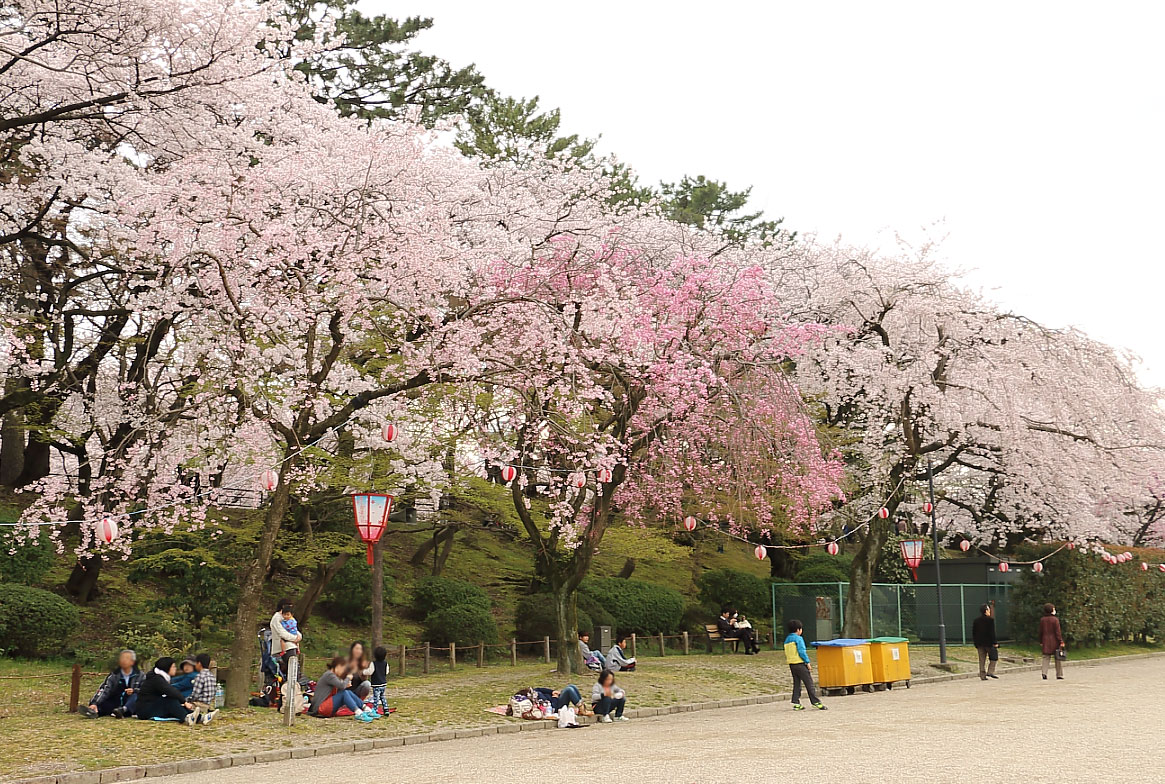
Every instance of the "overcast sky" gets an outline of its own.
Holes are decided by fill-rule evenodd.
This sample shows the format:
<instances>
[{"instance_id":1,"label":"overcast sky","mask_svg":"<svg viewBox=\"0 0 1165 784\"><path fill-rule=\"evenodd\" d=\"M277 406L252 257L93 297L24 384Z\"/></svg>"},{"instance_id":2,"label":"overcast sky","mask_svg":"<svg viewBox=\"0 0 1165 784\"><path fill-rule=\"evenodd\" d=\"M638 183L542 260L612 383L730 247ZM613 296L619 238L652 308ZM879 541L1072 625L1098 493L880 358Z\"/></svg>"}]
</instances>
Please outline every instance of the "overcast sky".
<instances>
[{"instance_id":1,"label":"overcast sky","mask_svg":"<svg viewBox=\"0 0 1165 784\"><path fill-rule=\"evenodd\" d=\"M561 108L566 131L602 137L601 151L615 153L650 182L701 173L740 187L752 185L755 204L793 229L866 244L889 245L895 232L912 241L945 236L942 255L1005 306L1053 326L1073 325L1143 357L1142 379L1165 386L1162 291L1165 267L1159 231L1165 210L1165 50L1161 43L1165 6L1153 3L720 2L470 2L466 0L362 0L364 12L433 16L435 28L419 37L419 48L460 65L475 63L490 85L506 95L541 97L544 106Z\"/></svg>"}]
</instances>

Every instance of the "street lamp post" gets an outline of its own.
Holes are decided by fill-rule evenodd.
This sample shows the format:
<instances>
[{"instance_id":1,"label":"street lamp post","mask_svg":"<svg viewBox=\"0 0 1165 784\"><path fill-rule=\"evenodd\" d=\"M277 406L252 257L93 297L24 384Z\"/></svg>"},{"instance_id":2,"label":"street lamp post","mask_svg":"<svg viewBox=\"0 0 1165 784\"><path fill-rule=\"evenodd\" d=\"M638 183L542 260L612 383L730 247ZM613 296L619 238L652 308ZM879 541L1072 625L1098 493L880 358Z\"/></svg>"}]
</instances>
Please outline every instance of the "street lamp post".
<instances>
[{"instance_id":1,"label":"street lamp post","mask_svg":"<svg viewBox=\"0 0 1165 784\"><path fill-rule=\"evenodd\" d=\"M946 641L946 635L942 589L939 542L936 519L933 476L931 459L927 458L929 500L929 510L934 549L936 592L937 598L940 663L947 664Z\"/></svg>"}]
</instances>

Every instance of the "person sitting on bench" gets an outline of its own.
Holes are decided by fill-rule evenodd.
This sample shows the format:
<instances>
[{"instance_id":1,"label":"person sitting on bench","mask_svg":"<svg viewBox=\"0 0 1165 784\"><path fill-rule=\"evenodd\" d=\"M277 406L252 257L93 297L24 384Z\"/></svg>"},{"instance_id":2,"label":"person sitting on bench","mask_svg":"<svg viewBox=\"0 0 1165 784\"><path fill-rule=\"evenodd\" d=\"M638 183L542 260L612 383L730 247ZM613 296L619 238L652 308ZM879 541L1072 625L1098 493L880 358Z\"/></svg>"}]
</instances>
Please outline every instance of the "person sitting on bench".
<instances>
[{"instance_id":1,"label":"person sitting on bench","mask_svg":"<svg viewBox=\"0 0 1165 784\"><path fill-rule=\"evenodd\" d=\"M717 620L717 628L722 637L727 640L736 639L743 643L746 655L751 655L760 651L759 647L755 641L754 632L750 625L746 627L738 627L736 623L737 613L731 608L725 607Z\"/></svg>"}]
</instances>

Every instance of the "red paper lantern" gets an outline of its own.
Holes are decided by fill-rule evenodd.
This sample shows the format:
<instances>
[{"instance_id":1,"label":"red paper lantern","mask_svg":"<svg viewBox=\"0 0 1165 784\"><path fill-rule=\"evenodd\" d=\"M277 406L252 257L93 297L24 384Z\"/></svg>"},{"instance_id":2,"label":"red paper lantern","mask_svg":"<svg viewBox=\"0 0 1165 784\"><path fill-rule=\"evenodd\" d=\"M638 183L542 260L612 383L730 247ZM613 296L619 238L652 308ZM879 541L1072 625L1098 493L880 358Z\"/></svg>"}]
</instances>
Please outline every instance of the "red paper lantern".
<instances>
[{"instance_id":1,"label":"red paper lantern","mask_svg":"<svg viewBox=\"0 0 1165 784\"><path fill-rule=\"evenodd\" d=\"M890 513L887 507L883 507L878 510L877 514L879 518L883 519L887 519Z\"/></svg>"},{"instance_id":2,"label":"red paper lantern","mask_svg":"<svg viewBox=\"0 0 1165 784\"><path fill-rule=\"evenodd\" d=\"M839 544L836 542L831 542L826 545L826 551L829 555L834 556L838 555L840 550Z\"/></svg>"},{"instance_id":3,"label":"red paper lantern","mask_svg":"<svg viewBox=\"0 0 1165 784\"><path fill-rule=\"evenodd\" d=\"M1163 572L1165 572L1165 564L1159 564L1159 570Z\"/></svg>"},{"instance_id":4,"label":"red paper lantern","mask_svg":"<svg viewBox=\"0 0 1165 784\"><path fill-rule=\"evenodd\" d=\"M924 513L929 515L933 512L934 508L933 504L929 502L926 502L923 507Z\"/></svg>"},{"instance_id":5,"label":"red paper lantern","mask_svg":"<svg viewBox=\"0 0 1165 784\"><path fill-rule=\"evenodd\" d=\"M373 546L381 537L385 530L394 498L390 495L384 494L362 493L352 495L355 524L360 538L367 544L367 561L369 565L373 565Z\"/></svg>"},{"instance_id":6,"label":"red paper lantern","mask_svg":"<svg viewBox=\"0 0 1165 784\"><path fill-rule=\"evenodd\" d=\"M900 545L902 556L906 564L911 570L915 581L917 581L917 569L921 563L923 557L924 547L924 541L920 539L908 539L902 541Z\"/></svg>"},{"instance_id":7,"label":"red paper lantern","mask_svg":"<svg viewBox=\"0 0 1165 784\"><path fill-rule=\"evenodd\" d=\"M1044 566L1042 562L1037 562L1033 564L1032 569L1034 573L1040 573L1044 570Z\"/></svg>"},{"instance_id":8,"label":"red paper lantern","mask_svg":"<svg viewBox=\"0 0 1165 784\"><path fill-rule=\"evenodd\" d=\"M693 516L689 515L683 519L683 525L686 530L690 532L695 530L697 526L697 519Z\"/></svg>"},{"instance_id":9,"label":"red paper lantern","mask_svg":"<svg viewBox=\"0 0 1165 784\"><path fill-rule=\"evenodd\" d=\"M516 468L508 465L501 469L501 476L504 482L511 482L516 476Z\"/></svg>"},{"instance_id":10,"label":"red paper lantern","mask_svg":"<svg viewBox=\"0 0 1165 784\"><path fill-rule=\"evenodd\" d=\"M1147 571L1149 569L1149 565L1145 562L1141 562L1141 567L1143 571Z\"/></svg>"},{"instance_id":11,"label":"red paper lantern","mask_svg":"<svg viewBox=\"0 0 1165 784\"><path fill-rule=\"evenodd\" d=\"M999 572L1005 572L1009 571L1010 565L1006 562L1001 562L998 567Z\"/></svg>"},{"instance_id":12,"label":"red paper lantern","mask_svg":"<svg viewBox=\"0 0 1165 784\"><path fill-rule=\"evenodd\" d=\"M267 469L260 474L259 481L260 488L268 492L274 491L278 483L278 476L277 472L271 469Z\"/></svg>"},{"instance_id":13,"label":"red paper lantern","mask_svg":"<svg viewBox=\"0 0 1165 784\"><path fill-rule=\"evenodd\" d=\"M395 439L396 433L396 426L392 423L386 423L382 429L382 434L383 440L390 443Z\"/></svg>"},{"instance_id":14,"label":"red paper lantern","mask_svg":"<svg viewBox=\"0 0 1165 784\"><path fill-rule=\"evenodd\" d=\"M597 473L597 480L601 483L608 483L612 481L612 473L610 469L602 468Z\"/></svg>"},{"instance_id":15,"label":"red paper lantern","mask_svg":"<svg viewBox=\"0 0 1165 784\"><path fill-rule=\"evenodd\" d=\"M118 537L119 533L118 525L113 518L107 516L100 519L97 528L97 537L108 544Z\"/></svg>"},{"instance_id":16,"label":"red paper lantern","mask_svg":"<svg viewBox=\"0 0 1165 784\"><path fill-rule=\"evenodd\" d=\"M763 545L757 545L754 550L754 554L758 560L764 560L767 556L767 548Z\"/></svg>"},{"instance_id":17,"label":"red paper lantern","mask_svg":"<svg viewBox=\"0 0 1165 784\"><path fill-rule=\"evenodd\" d=\"M1067 545L1067 549L1072 550L1074 550L1076 546L1074 542L1068 542Z\"/></svg>"},{"instance_id":18,"label":"red paper lantern","mask_svg":"<svg viewBox=\"0 0 1165 784\"><path fill-rule=\"evenodd\" d=\"M571 482L575 487L580 489L585 487L586 483L585 475L581 473L577 473L571 477Z\"/></svg>"},{"instance_id":19,"label":"red paper lantern","mask_svg":"<svg viewBox=\"0 0 1165 784\"><path fill-rule=\"evenodd\" d=\"M971 548L971 541L964 539L959 543L960 550L964 552L968 552Z\"/></svg>"}]
</instances>

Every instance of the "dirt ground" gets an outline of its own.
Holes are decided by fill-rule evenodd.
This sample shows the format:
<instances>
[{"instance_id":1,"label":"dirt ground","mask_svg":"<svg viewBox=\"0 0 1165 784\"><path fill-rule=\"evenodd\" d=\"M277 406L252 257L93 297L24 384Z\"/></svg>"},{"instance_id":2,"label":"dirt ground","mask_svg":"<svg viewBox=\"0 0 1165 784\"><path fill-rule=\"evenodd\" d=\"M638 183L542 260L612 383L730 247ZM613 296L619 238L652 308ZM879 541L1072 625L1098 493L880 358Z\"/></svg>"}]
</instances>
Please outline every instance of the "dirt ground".
<instances>
[{"instance_id":1,"label":"dirt ground","mask_svg":"<svg viewBox=\"0 0 1165 784\"><path fill-rule=\"evenodd\" d=\"M998 681L965 680L828 700L829 711L794 712L784 703L638 719L621 724L473 738L353 754L282 762L166 778L164 784L250 784L255 781L290 780L350 784L365 782L426 783L570 780L637 782L846 782L863 783L1012 781L1033 784L1075 782L1165 782L1165 759L1158 734L1165 723L1165 656L1114 663L1070 666L1063 681L1041 679L1039 672L1007 672Z\"/></svg>"}]
</instances>

